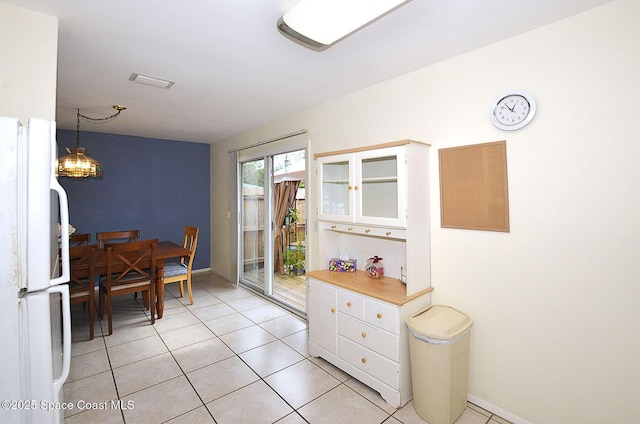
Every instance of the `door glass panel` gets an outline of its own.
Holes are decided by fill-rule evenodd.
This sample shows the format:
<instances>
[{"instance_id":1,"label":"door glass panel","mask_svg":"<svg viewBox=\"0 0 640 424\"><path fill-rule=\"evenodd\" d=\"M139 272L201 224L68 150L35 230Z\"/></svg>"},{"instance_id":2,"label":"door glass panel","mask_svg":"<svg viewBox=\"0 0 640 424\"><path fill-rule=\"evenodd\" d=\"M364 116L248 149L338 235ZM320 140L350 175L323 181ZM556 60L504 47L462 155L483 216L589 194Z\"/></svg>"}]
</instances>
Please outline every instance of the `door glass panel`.
<instances>
[{"instance_id":1,"label":"door glass panel","mask_svg":"<svg viewBox=\"0 0 640 424\"><path fill-rule=\"evenodd\" d=\"M397 156L389 156L387 157L363 159L361 165L362 172L361 191L361 212L362 216L371 217L394 218L398 218L398 195L397 172Z\"/></svg>"},{"instance_id":2,"label":"door glass panel","mask_svg":"<svg viewBox=\"0 0 640 424\"><path fill-rule=\"evenodd\" d=\"M275 227L275 231L273 250L274 254L273 297L282 302L302 311L306 311L306 281L305 277L306 253L306 195L305 185L306 171L305 150L273 155L273 216Z\"/></svg>"},{"instance_id":3,"label":"door glass panel","mask_svg":"<svg viewBox=\"0 0 640 424\"><path fill-rule=\"evenodd\" d=\"M264 290L264 277L265 259L264 255L265 231L265 219L264 160L242 163L242 247L243 279Z\"/></svg>"}]
</instances>

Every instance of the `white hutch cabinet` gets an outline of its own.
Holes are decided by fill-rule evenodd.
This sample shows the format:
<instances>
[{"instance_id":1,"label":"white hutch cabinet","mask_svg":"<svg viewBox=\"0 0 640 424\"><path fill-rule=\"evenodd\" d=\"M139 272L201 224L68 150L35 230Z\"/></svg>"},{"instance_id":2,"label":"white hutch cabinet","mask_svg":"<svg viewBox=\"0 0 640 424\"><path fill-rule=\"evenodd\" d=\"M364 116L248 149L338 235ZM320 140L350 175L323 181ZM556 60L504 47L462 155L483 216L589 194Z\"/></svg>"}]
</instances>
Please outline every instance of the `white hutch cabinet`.
<instances>
[{"instance_id":1,"label":"white hutch cabinet","mask_svg":"<svg viewBox=\"0 0 640 424\"><path fill-rule=\"evenodd\" d=\"M311 355L322 357L374 389L391 405L399 408L412 398L408 337L405 319L430 305L429 169L428 144L403 140L370 147L315 155L317 161L319 185L318 215L319 233L319 262L328 268L329 260L345 253L358 260L356 273L336 272L323 269L308 272L308 289L309 351ZM363 270L366 259L376 255L384 258L385 275L380 279L370 279Z\"/></svg>"},{"instance_id":2,"label":"white hutch cabinet","mask_svg":"<svg viewBox=\"0 0 640 424\"><path fill-rule=\"evenodd\" d=\"M320 198L318 218L322 220L376 225L392 227L404 227L406 222L406 189L404 156L405 150L404 146L392 147L354 152L354 153L325 156L318 158L318 173L320 182L319 193Z\"/></svg>"}]
</instances>

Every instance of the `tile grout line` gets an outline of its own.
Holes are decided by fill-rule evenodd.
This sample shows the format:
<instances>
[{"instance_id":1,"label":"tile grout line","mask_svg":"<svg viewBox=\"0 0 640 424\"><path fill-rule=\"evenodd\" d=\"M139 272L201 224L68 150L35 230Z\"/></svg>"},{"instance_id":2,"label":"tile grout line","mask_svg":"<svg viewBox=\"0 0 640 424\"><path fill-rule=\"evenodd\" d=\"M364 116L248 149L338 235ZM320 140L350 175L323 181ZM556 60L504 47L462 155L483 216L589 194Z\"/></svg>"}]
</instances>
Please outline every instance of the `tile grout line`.
<instances>
[{"instance_id":1,"label":"tile grout line","mask_svg":"<svg viewBox=\"0 0 640 424\"><path fill-rule=\"evenodd\" d=\"M219 399L230 394L238 391L253 384L258 381L261 381L288 405L292 410L292 412L283 417L278 420L279 421L290 415L292 413L296 413L302 419L307 423L309 422L301 416L297 410L272 387L268 384L264 377L257 373L240 355L240 353L235 352L229 345L210 329L209 330L213 333L215 337L223 343L229 350L233 352L236 357L256 375L260 379L243 386L236 389L214 400ZM230 305L224 300L214 295L216 294L210 293L224 304L228 306L238 313L250 320L255 325L263 329L268 332L269 331L260 326L260 323L255 322L245 315L239 310ZM196 388L191 384L191 382L185 372L184 374L185 376L197 394ZM273 334L269 333L277 339L275 341L279 341L285 344L287 343L282 342L281 338L280 338ZM273 342L266 343L255 347L246 351L247 352L249 351ZM199 317L190 310L195 317L203 324L206 325ZM302 360L288 366L283 369L285 369L291 366L301 362L307 359L303 357ZM214 420L216 419L211 413L203 402L203 404L207 410ZM202 399L198 393L198 397L202 400ZM236 300L238 299L233 299ZM243 353L245 352L240 352Z\"/></svg>"},{"instance_id":2,"label":"tile grout line","mask_svg":"<svg viewBox=\"0 0 640 424\"><path fill-rule=\"evenodd\" d=\"M316 366L324 372L331 376L331 374L311 361L309 361L308 357L301 355L302 359L279 370L264 377L262 376L247 363L240 355L242 353L248 352L252 350L266 345L273 342L278 341L284 344L294 351L298 352L283 341L282 342L282 337L279 337L261 326L260 324L280 318L279 317L273 318L269 320L259 323L254 321L250 318L244 315L242 311L235 308L227 303L225 300L218 297L213 293L210 293L215 297L238 313L250 320L254 325L259 327L268 332L275 338L275 340L252 348L244 352L239 353L234 351L231 346L230 346L216 334L212 331L215 337L219 339L226 347L230 349L239 360L244 364L260 379L238 388L218 398L219 399L230 394L238 391L253 384L258 381L261 381L281 399L293 410L288 414L276 421L276 423L294 413L304 420L305 424L310 422L299 413L299 409L312 402L339 386L344 385L348 388L353 391L357 394L362 396L354 390L344 384L346 382L340 382L338 379L338 385L335 386L319 395L297 408L292 405L273 387L264 379L270 376L285 369L289 368L304 361L308 361L312 363L315 367ZM203 324L205 323L191 310L189 311ZM295 314L290 311L284 311L290 314L295 315ZM209 414L215 419L209 410ZM248 297L254 295L252 292ZM279 307L279 305L275 305L273 306ZM196 389L192 386L195 392ZM202 398L198 395L201 400L202 402ZM301 318L296 315L298 319ZM378 406L372 403L376 407ZM291 336L288 335L284 337ZM185 377L187 377L185 372ZM205 406L206 409L206 403Z\"/></svg>"},{"instance_id":3,"label":"tile grout line","mask_svg":"<svg viewBox=\"0 0 640 424\"><path fill-rule=\"evenodd\" d=\"M296 338L290 340L291 345L282 339L292 336L303 331L308 332L308 325L305 329L294 331L293 333L280 336L277 334L283 334L287 331L276 331L279 329L285 328L288 330L295 327L282 327L275 325L263 327L264 324L277 319L289 316L305 321L304 319L294 313L283 308L277 304L272 305L286 312L286 314L267 319L266 321L259 322L255 321L257 314L253 314L254 318L250 318L250 315L245 315L245 312L260 307L258 306L241 309L240 301L235 307L230 305L228 301L235 301L247 298L251 296L262 298L262 297L243 287L236 287L243 289L247 294L247 296L236 297L231 295L219 297L220 293L227 293L227 287L222 288L224 291L216 290L216 285L212 285L210 280L196 283L201 296L212 296L218 301L220 305L224 305L230 308L236 313L251 322L250 328L254 326L263 330L272 336L275 340L260 344L242 352L237 352L226 342L211 328L206 324L209 320L206 321L197 314L197 310L216 305L218 303L208 304L204 304L199 307L190 307L194 305L182 303L185 298L180 298L179 294L175 294L169 290L164 291L172 296L168 300L173 303L174 300L179 304L174 307L167 310L182 314L184 310L189 311L196 321L192 324L184 326L180 326L174 329L169 325L168 330L161 333L155 325L153 327L153 335L158 336L179 370L180 374L173 378L179 378L184 377L198 398L200 405L190 410L170 418L173 419L188 414L201 407L204 406L208 415L216 422L217 421L207 406L202 397L187 375L188 374L176 358L175 353L178 349L185 348L199 342L191 343L174 349L170 349L162 335L170 331L183 329L191 325L204 325L213 336L211 340L216 339L234 354L228 358L217 360L214 363L235 357L258 377L256 380L232 391L219 396L211 402L247 387L256 382L261 381L285 403L291 410L286 416L280 417L276 423L290 416L294 413L303 421L307 423L310 422L300 414L299 410L339 387L344 386L352 392L367 401L388 416L381 423L391 422L391 417L401 423L404 422L394 415L401 409L389 413L356 389L347 384L350 380L358 381L350 376L344 381L340 378L335 377L331 372L312 360L313 357L306 352L306 355L293 346L300 346ZM298 408L294 408L275 388L268 383L266 379L273 375L286 369L302 363L304 361L308 361L322 370L330 376L337 379L338 384L309 400ZM295 352L301 355L302 359L286 366L263 377L243 359L240 355L251 351L275 342L280 342ZM108 346L106 337L103 330L104 319L101 321L96 320L99 328L102 343L97 343L104 345L112 381L113 381L116 399L121 400L120 391L116 380L110 350L125 343L134 342L150 336L135 339L128 341L120 342L112 346ZM485 424L492 422L508 422L501 417L474 405L471 409L481 414ZM136 302L136 307L142 311L142 315L146 320L151 321L148 312L141 303L140 298ZM151 386L140 389L126 396L172 380L171 378L162 382L153 384ZM124 424L126 424L126 420L123 408L119 412ZM208 364L188 372L190 373L199 370L212 364ZM230 334L237 331L241 331L244 328L240 328L223 334ZM223 318L228 315L223 315L212 319ZM150 358L145 358L134 362L132 364ZM205 310L203 314L199 314L204 317L207 312ZM270 314L266 314L262 317L270 316ZM192 339L184 339L189 342ZM272 333L275 329L276 334ZM271 327L271 331L267 329ZM203 332L203 336L207 335Z\"/></svg>"}]
</instances>

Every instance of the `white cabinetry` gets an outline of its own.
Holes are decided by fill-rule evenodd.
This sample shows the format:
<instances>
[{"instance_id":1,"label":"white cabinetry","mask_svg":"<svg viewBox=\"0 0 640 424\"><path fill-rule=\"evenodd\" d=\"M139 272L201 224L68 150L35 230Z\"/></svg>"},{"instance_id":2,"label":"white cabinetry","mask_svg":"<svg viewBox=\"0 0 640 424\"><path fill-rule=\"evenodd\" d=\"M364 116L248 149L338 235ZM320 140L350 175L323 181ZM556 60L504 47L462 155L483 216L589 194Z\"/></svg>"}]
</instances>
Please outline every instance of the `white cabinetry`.
<instances>
[{"instance_id":1,"label":"white cabinetry","mask_svg":"<svg viewBox=\"0 0 640 424\"><path fill-rule=\"evenodd\" d=\"M314 356L320 356L374 389L391 405L399 408L412 398L408 337L406 318L430 305L429 161L427 144L404 140L365 148L317 154L319 187L318 212L318 258L322 269L307 272L308 290L309 353ZM331 258L338 257L343 252L358 260L356 273L332 272L327 269ZM385 275L380 279L369 279L363 270L367 259L375 255L384 257Z\"/></svg>"},{"instance_id":2,"label":"white cabinetry","mask_svg":"<svg viewBox=\"0 0 640 424\"><path fill-rule=\"evenodd\" d=\"M394 407L400 407L412 398L408 337L405 320L414 313L429 305L431 297L427 294L411 298L404 298L404 303L398 304L380 300L355 291L316 279L327 277L321 272L312 272L314 277L309 278L309 306L308 310L309 326L309 351L311 355L322 357L369 386L380 393L385 400ZM350 283L358 288L362 287L356 279ZM314 294L323 299L317 301L313 299Z\"/></svg>"},{"instance_id":3,"label":"white cabinetry","mask_svg":"<svg viewBox=\"0 0 640 424\"><path fill-rule=\"evenodd\" d=\"M358 223L392 227L404 227L406 220L406 208L405 154L406 150L403 145L351 153L318 157L318 170L320 185L319 219L343 222Z\"/></svg>"},{"instance_id":4,"label":"white cabinetry","mask_svg":"<svg viewBox=\"0 0 640 424\"><path fill-rule=\"evenodd\" d=\"M307 315L309 318L309 336L319 348L328 353L333 355L337 355L337 289L333 286L325 284L313 283L310 281L308 285L307 308Z\"/></svg>"}]
</instances>

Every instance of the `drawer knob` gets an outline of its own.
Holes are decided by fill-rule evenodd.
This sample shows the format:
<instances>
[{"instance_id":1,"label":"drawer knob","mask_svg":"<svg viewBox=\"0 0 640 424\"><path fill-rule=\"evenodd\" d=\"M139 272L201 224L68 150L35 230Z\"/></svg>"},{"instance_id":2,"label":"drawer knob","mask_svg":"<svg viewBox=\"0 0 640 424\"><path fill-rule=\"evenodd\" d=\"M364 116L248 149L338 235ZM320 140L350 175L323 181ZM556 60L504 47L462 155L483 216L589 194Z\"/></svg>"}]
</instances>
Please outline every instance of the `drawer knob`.
<instances>
[{"instance_id":1,"label":"drawer knob","mask_svg":"<svg viewBox=\"0 0 640 424\"><path fill-rule=\"evenodd\" d=\"M366 363L366 359L364 356L361 360L361 361L363 364Z\"/></svg>"},{"instance_id":2,"label":"drawer knob","mask_svg":"<svg viewBox=\"0 0 640 424\"><path fill-rule=\"evenodd\" d=\"M352 305L352 303L351 302L347 302L347 307L351 307Z\"/></svg>"},{"instance_id":3,"label":"drawer knob","mask_svg":"<svg viewBox=\"0 0 640 424\"><path fill-rule=\"evenodd\" d=\"M348 190L352 190L353 188L350 184L348 187Z\"/></svg>"},{"instance_id":4,"label":"drawer knob","mask_svg":"<svg viewBox=\"0 0 640 424\"><path fill-rule=\"evenodd\" d=\"M335 308L331 308L331 313L335 313L336 309Z\"/></svg>"},{"instance_id":5,"label":"drawer knob","mask_svg":"<svg viewBox=\"0 0 640 424\"><path fill-rule=\"evenodd\" d=\"M366 333L364 332L361 334L362 338L366 338Z\"/></svg>"},{"instance_id":6,"label":"drawer knob","mask_svg":"<svg viewBox=\"0 0 640 424\"><path fill-rule=\"evenodd\" d=\"M348 231L352 231L353 229L354 228L350 227L349 226Z\"/></svg>"},{"instance_id":7,"label":"drawer knob","mask_svg":"<svg viewBox=\"0 0 640 424\"><path fill-rule=\"evenodd\" d=\"M355 188L355 190L359 190L359 186L356 185Z\"/></svg>"},{"instance_id":8,"label":"drawer knob","mask_svg":"<svg viewBox=\"0 0 640 424\"><path fill-rule=\"evenodd\" d=\"M384 233L388 236L389 236L393 233L389 232Z\"/></svg>"},{"instance_id":9,"label":"drawer knob","mask_svg":"<svg viewBox=\"0 0 640 424\"><path fill-rule=\"evenodd\" d=\"M382 318L382 314L380 313L379 313L376 315L378 319L381 319Z\"/></svg>"},{"instance_id":10,"label":"drawer knob","mask_svg":"<svg viewBox=\"0 0 640 424\"><path fill-rule=\"evenodd\" d=\"M371 230L370 229L366 229L365 232L367 234L371 232Z\"/></svg>"},{"instance_id":11,"label":"drawer knob","mask_svg":"<svg viewBox=\"0 0 640 424\"><path fill-rule=\"evenodd\" d=\"M332 224L331 229L336 229L337 228L334 224L333 226Z\"/></svg>"}]
</instances>

